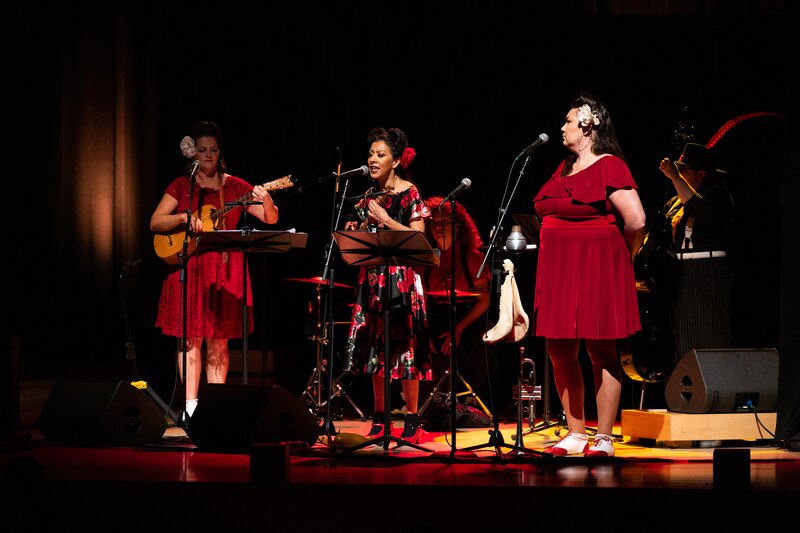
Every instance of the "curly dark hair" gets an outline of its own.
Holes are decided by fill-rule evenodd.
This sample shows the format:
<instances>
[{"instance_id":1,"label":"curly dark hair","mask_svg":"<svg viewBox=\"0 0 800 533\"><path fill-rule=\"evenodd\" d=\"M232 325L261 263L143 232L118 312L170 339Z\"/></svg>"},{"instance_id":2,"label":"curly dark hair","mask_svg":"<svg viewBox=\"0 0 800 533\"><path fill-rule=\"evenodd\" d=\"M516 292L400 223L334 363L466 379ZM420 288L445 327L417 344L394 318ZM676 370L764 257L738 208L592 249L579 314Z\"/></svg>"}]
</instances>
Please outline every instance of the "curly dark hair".
<instances>
[{"instance_id":1,"label":"curly dark hair","mask_svg":"<svg viewBox=\"0 0 800 533\"><path fill-rule=\"evenodd\" d=\"M455 202L455 222L460 226L456 234L456 238L459 244L464 248L477 250L483 246L483 242L480 233L474 220L462 204ZM433 196L425 199L425 203L431 211L433 217L439 215L436 217L449 221L451 216L451 205L450 201L445 202L443 196ZM431 223L426 223L425 233L430 243L435 243L435 240L431 234Z\"/></svg>"},{"instance_id":2,"label":"curly dark hair","mask_svg":"<svg viewBox=\"0 0 800 533\"><path fill-rule=\"evenodd\" d=\"M378 141L384 141L391 151L393 159L399 160L402 156L409 144L407 136L404 131L397 128L390 128L376 127L369 131L367 138L368 144L371 145ZM402 177L406 177L406 170L399 164L394 172Z\"/></svg>"},{"instance_id":3,"label":"curly dark hair","mask_svg":"<svg viewBox=\"0 0 800 533\"><path fill-rule=\"evenodd\" d=\"M570 109L574 109L579 108L584 105L588 105L592 111L598 118L600 122L598 126L590 125L589 127L595 129L596 135L592 150L593 154L609 154L617 156L624 160L624 155L620 145L609 113L604 103L600 101L597 97L587 92L583 92L573 99L570 105ZM577 158L576 154L571 152L566 158L566 163L563 168L561 173L562 177L566 176L570 173Z\"/></svg>"}]
</instances>

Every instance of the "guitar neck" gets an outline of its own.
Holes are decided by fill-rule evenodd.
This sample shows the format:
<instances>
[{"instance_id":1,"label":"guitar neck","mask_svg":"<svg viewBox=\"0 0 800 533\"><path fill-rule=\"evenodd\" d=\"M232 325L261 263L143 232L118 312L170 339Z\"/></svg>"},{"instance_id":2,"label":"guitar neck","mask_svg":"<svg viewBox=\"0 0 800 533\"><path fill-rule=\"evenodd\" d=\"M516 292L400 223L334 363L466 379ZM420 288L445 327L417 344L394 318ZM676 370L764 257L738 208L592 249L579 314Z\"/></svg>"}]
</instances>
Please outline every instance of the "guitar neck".
<instances>
[{"instance_id":1,"label":"guitar neck","mask_svg":"<svg viewBox=\"0 0 800 533\"><path fill-rule=\"evenodd\" d=\"M236 207L239 207L239 205L227 205L216 211L217 217L223 216ZM252 198L252 191L242 196L230 203L235 204L242 204L248 201Z\"/></svg>"},{"instance_id":2,"label":"guitar neck","mask_svg":"<svg viewBox=\"0 0 800 533\"><path fill-rule=\"evenodd\" d=\"M276 180L264 183L262 187L266 188L268 191L281 189L293 186L292 175L290 174ZM218 217L223 216L235 207L240 207L236 204L243 204L253 198L253 191L251 191L230 203L233 205L227 205L216 211L216 216Z\"/></svg>"}]
</instances>

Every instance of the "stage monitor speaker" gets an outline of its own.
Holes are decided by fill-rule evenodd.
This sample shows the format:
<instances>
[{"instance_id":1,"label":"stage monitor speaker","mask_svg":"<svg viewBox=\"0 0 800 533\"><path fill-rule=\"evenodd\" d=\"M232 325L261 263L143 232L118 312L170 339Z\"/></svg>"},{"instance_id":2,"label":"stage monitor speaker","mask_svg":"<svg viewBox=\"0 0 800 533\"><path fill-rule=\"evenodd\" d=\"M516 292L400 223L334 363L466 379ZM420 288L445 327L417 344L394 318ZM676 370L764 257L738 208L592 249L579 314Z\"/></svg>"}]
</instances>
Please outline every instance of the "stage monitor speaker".
<instances>
[{"instance_id":1,"label":"stage monitor speaker","mask_svg":"<svg viewBox=\"0 0 800 533\"><path fill-rule=\"evenodd\" d=\"M665 385L665 398L669 410L682 413L723 413L756 411L766 412L775 411L778 395L778 370L779 358L776 349L743 350L739 349L702 350L694 348L682 358L675 367Z\"/></svg>"},{"instance_id":2,"label":"stage monitor speaker","mask_svg":"<svg viewBox=\"0 0 800 533\"><path fill-rule=\"evenodd\" d=\"M159 442L168 426L165 415L143 391L124 381L58 381L54 386L41 410L39 418L39 429L44 439L79 444L106 444L131 445Z\"/></svg>"},{"instance_id":3,"label":"stage monitor speaker","mask_svg":"<svg viewBox=\"0 0 800 533\"><path fill-rule=\"evenodd\" d=\"M229 384L207 384L201 392L196 409L190 419L187 433L194 444L201 450L235 453L249 453L253 444L288 442L303 442L310 447L316 444L320 431L316 418L301 401L286 390L278 386L233 385Z\"/></svg>"}]
</instances>

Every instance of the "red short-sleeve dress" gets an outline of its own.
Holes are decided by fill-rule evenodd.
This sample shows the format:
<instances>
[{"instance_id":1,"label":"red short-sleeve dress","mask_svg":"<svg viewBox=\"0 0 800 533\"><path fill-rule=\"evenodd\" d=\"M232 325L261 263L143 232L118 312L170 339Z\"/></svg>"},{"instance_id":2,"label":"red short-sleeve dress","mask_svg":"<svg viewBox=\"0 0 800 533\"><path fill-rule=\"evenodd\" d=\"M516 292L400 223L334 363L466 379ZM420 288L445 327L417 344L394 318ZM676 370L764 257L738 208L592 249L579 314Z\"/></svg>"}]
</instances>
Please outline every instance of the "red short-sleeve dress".
<instances>
[{"instance_id":1,"label":"red short-sleeve dress","mask_svg":"<svg viewBox=\"0 0 800 533\"><path fill-rule=\"evenodd\" d=\"M637 189L636 185L627 166L622 159L608 154L585 169L565 178L560 176L564 161L533 199L535 212L542 220L535 289L532 334L546 338L619 339L632 335L641 329L633 265L622 231L622 221L608 200L609 194L619 189Z\"/></svg>"},{"instance_id":2,"label":"red short-sleeve dress","mask_svg":"<svg viewBox=\"0 0 800 533\"><path fill-rule=\"evenodd\" d=\"M249 276L242 284L243 254L238 252L205 252L192 254L186 264L187 284L187 338L199 337L221 339L243 338L242 303L243 287L246 292L247 304L250 308L248 315L248 334L253 331L252 297ZM163 335L183 337L183 317L181 272L179 264L169 266L162 284L155 326L161 328ZM224 181L224 194L227 202L244 196L254 188L242 178L228 175ZM185 177L179 177L168 186L165 192L178 200L178 211L185 211L189 204L189 180ZM194 213L199 205L212 205L218 209L222 206L218 189L195 187L193 195ZM226 214L225 229L236 229L243 207L235 207Z\"/></svg>"}]
</instances>

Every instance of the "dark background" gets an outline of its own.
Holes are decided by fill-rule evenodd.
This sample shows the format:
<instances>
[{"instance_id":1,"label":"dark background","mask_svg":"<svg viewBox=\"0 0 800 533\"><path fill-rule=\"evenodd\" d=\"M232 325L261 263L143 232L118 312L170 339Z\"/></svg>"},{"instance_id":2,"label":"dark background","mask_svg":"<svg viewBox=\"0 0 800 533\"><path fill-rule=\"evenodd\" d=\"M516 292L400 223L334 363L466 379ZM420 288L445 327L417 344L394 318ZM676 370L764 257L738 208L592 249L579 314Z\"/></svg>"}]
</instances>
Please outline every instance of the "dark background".
<instances>
[{"instance_id":1,"label":"dark background","mask_svg":"<svg viewBox=\"0 0 800 533\"><path fill-rule=\"evenodd\" d=\"M11 237L2 277L6 283L1 330L19 356L22 375L50 368L81 373L116 365L128 370L125 323L130 324L139 375L168 397L174 386L174 340L163 338L153 325L163 265L153 252L148 219L168 183L184 170L178 143L196 120L213 120L221 126L228 170L255 185L291 174L299 180L296 188L274 194L282 212L278 225L268 228L250 220L256 229L296 229L310 234L306 249L251 257L257 327L248 348L274 351L275 381L299 393L314 365L315 344L308 338L308 302L316 297L315 285L286 282L283 278L319 276L325 263L336 199L331 172L352 169L366 163L366 132L375 125L403 128L418 154L411 169L423 195L445 194L468 177L473 185L458 198L473 214L486 240L510 197L509 213L531 213L531 198L565 155L559 130L571 99L582 90L593 92L608 105L648 215L654 215L671 193L658 169L659 159L681 153L673 141L678 124L693 126L694 140L704 144L728 121L757 111L788 115L790 40L783 2L565 2L543 9L540 2L401 2L386 5L369 2L302 3L270 7L237 2L176 4L115 2L99 7L72 2L54 8L35 3L12 8L6 46L11 60L6 138ZM798 193L788 171L785 118L769 116L745 120L732 127L715 147L727 168L738 211L734 301L735 347L780 347L784 380L796 375L797 325L788 327L798 293L792 273L788 206ZM513 258L525 309L531 312L535 254ZM506 350L501 397L508 397L519 365L515 345ZM543 132L551 141L534 152L524 172L516 156ZM350 292L334 290L336 320L348 320ZM352 283L356 272L333 254L335 281ZM90 191L113 188L113 205L94 205ZM89 227L111 227L97 236L73 224L91 211ZM623 404L636 406L638 385L629 381ZM542 340L529 338L525 343L541 365ZM359 194L370 184L363 178L352 179L347 193ZM122 264L141 258L139 269L121 278ZM337 327L336 339L343 341L347 327ZM358 404L371 411L369 396Z\"/></svg>"}]
</instances>

